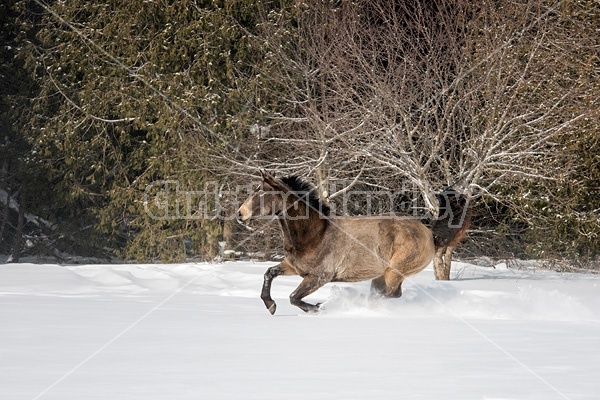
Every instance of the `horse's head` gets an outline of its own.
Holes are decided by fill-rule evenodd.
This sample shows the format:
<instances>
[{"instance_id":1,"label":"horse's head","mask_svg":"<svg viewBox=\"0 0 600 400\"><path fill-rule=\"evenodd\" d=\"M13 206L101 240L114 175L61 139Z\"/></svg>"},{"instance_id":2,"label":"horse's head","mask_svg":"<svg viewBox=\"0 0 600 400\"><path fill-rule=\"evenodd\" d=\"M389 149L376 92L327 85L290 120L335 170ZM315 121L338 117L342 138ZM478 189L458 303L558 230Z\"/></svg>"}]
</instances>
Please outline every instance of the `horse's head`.
<instances>
[{"instance_id":1,"label":"horse's head","mask_svg":"<svg viewBox=\"0 0 600 400\"><path fill-rule=\"evenodd\" d=\"M252 219L273 217L279 215L284 210L285 194L286 191L281 182L265 173L262 173L263 181L259 186L240 207L237 214L237 220L241 223L247 223Z\"/></svg>"}]
</instances>

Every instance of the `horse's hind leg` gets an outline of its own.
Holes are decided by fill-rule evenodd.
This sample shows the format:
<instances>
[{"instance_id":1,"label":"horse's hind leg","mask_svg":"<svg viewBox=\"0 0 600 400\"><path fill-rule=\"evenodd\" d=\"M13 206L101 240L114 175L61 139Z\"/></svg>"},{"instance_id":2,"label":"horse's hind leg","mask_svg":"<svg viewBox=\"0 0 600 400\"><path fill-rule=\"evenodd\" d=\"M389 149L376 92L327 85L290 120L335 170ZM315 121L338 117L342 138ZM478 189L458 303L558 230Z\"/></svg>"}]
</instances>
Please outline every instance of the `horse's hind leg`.
<instances>
[{"instance_id":1,"label":"horse's hind leg","mask_svg":"<svg viewBox=\"0 0 600 400\"><path fill-rule=\"evenodd\" d=\"M383 275L379 277L372 280L371 287L371 292L387 297L396 298L401 297L402 293L401 286L405 276L396 270L388 268Z\"/></svg>"},{"instance_id":2,"label":"horse's hind leg","mask_svg":"<svg viewBox=\"0 0 600 400\"><path fill-rule=\"evenodd\" d=\"M398 298L402 296L402 290L401 286L405 277L402 273L390 268L391 269L386 270L385 275L386 291L385 296L387 297Z\"/></svg>"},{"instance_id":3,"label":"horse's hind leg","mask_svg":"<svg viewBox=\"0 0 600 400\"><path fill-rule=\"evenodd\" d=\"M276 304L272 298L270 293L271 289L272 280L278 276L283 275L295 275L296 273L289 263L285 260L281 263L268 269L264 275L264 280L262 289L261 294L261 298L265 304L269 312L273 315L276 310Z\"/></svg>"},{"instance_id":4,"label":"horse's hind leg","mask_svg":"<svg viewBox=\"0 0 600 400\"><path fill-rule=\"evenodd\" d=\"M296 306L306 312L315 312L319 310L319 305L315 305L304 302L302 299L307 296L314 292L318 289L323 286L327 283L331 281L331 279L327 279L321 276L313 275L307 275L293 293L290 296L290 300L291 304Z\"/></svg>"}]
</instances>

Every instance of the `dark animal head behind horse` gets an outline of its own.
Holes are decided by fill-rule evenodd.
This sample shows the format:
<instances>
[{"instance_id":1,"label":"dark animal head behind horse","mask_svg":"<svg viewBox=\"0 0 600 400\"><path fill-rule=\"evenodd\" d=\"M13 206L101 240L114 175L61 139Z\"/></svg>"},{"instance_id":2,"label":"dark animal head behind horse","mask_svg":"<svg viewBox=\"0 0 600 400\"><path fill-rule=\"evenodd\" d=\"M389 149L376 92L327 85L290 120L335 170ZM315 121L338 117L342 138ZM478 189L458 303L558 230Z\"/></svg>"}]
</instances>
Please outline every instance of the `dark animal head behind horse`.
<instances>
[{"instance_id":1,"label":"dark animal head behind horse","mask_svg":"<svg viewBox=\"0 0 600 400\"><path fill-rule=\"evenodd\" d=\"M466 197L450 187L448 187L436 196L439 204L439 216L432 224L432 229L434 233L434 240L436 247L458 246L464 237L471 222L471 214Z\"/></svg>"}]
</instances>

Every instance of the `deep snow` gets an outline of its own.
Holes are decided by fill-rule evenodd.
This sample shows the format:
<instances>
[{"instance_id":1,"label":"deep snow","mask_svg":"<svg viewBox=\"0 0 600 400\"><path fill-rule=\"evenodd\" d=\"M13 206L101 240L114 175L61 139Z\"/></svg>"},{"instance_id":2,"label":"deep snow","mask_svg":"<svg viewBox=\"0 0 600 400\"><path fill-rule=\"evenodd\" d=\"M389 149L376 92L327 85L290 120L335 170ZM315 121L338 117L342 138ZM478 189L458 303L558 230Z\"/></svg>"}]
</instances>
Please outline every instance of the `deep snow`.
<instances>
[{"instance_id":1,"label":"deep snow","mask_svg":"<svg viewBox=\"0 0 600 400\"><path fill-rule=\"evenodd\" d=\"M220 264L140 265L97 265L69 266L22 264L0 265L0 400L36 399L262 399L600 399L600 276L510 269L500 265L495 270L457 262L452 267L459 279L448 282L434 281L431 267L405 282L402 299L376 300L368 297L369 283L328 285L307 299L314 302L325 301L324 312L308 316L289 304L287 297L299 282L299 277L279 277L273 283L273 296L278 304L277 314L271 317L258 297L265 269L275 263L231 262Z\"/></svg>"}]
</instances>

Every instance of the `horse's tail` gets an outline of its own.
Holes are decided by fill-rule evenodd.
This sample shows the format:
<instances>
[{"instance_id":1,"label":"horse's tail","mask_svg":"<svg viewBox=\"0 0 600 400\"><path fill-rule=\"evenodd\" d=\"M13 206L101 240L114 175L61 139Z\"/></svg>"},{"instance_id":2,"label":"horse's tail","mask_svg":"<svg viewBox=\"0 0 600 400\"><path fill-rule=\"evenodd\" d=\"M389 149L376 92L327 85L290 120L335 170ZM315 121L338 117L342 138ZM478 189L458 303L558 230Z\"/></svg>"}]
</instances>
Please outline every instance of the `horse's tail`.
<instances>
[{"instance_id":1,"label":"horse's tail","mask_svg":"<svg viewBox=\"0 0 600 400\"><path fill-rule=\"evenodd\" d=\"M464 237L471 222L471 215L466 197L453 189L448 187L437 196L439 204L439 217L433 222L431 227L434 239L435 249L451 246L457 246Z\"/></svg>"}]
</instances>

